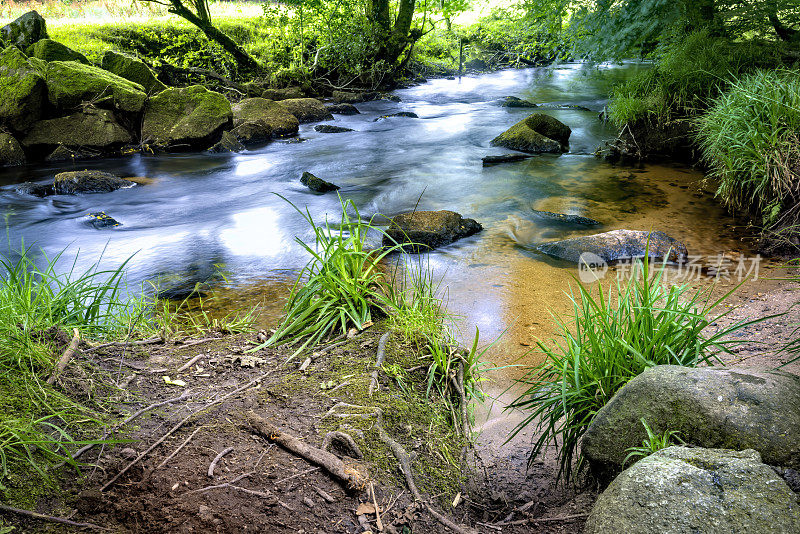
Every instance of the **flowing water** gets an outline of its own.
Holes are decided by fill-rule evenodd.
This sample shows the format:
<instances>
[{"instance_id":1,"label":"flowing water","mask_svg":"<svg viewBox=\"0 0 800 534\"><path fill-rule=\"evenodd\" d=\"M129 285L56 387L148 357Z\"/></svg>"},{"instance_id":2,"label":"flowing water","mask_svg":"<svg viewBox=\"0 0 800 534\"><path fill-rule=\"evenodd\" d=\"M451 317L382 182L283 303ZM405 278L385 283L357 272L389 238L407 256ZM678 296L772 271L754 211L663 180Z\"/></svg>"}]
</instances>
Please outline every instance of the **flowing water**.
<instances>
[{"instance_id":1,"label":"flowing water","mask_svg":"<svg viewBox=\"0 0 800 534\"><path fill-rule=\"evenodd\" d=\"M446 291L450 310L461 317L462 339L470 339L477 325L485 342L505 333L489 358L497 365L509 365L522 357L536 338L551 334L550 310L563 312L569 303L564 293L574 281L575 267L545 257L533 250L538 242L621 228L664 231L687 244L690 254L712 255L731 250L746 250L728 217L700 185L701 174L678 166L648 166L641 169L616 168L592 156L593 149L616 132L598 120L611 85L644 67L635 64L594 66L575 63L548 69L511 70L456 80L438 80L396 92L402 102L378 101L358 105L361 115L337 118L335 123L357 131L339 134L316 133L311 124L300 127L304 142L279 141L239 154L217 155L197 153L82 162L78 165L29 166L0 172L0 201L8 235L0 249L18 249L21 243L40 246L51 256L66 248L68 257L80 249L79 267L94 262L102 252L105 266L117 265L131 255L129 282L135 286L145 280L208 277L220 266L229 274L218 290L219 301L229 308L261 304L263 324L274 323L293 279L308 258L294 238L313 240L311 230L294 208L273 193L282 195L320 221L328 214L334 221L340 210L336 194L316 195L299 184L299 177L305 170L341 186L341 197L352 199L364 215L383 214L388 216L414 209L449 209L480 221L484 231L426 256ZM569 153L560 156L544 155L520 162L482 168L481 157L507 151L489 147L489 141L533 110L499 107L494 100L509 95L554 106L538 110L552 115L573 128ZM36 198L15 192L13 184L25 181L48 181L58 172L77 168L101 169L127 176L147 176L153 183L105 194ZM600 230L549 225L534 216L532 209L586 215L604 223ZM104 211L123 225L101 231L87 224L86 213ZM378 118L399 111L413 111L419 118ZM584 106L591 111L557 108L559 104Z\"/></svg>"}]
</instances>

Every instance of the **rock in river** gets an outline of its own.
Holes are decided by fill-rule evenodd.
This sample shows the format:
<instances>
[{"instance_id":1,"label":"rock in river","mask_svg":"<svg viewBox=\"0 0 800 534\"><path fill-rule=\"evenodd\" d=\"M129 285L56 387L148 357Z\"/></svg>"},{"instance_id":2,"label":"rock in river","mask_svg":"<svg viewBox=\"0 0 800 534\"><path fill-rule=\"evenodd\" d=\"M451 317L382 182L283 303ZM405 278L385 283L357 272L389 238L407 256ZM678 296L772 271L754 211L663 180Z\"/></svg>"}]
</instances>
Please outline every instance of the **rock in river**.
<instances>
[{"instance_id":1,"label":"rock in river","mask_svg":"<svg viewBox=\"0 0 800 534\"><path fill-rule=\"evenodd\" d=\"M288 112L295 116L301 123L315 122L327 120L333 120L333 116L321 101L313 98L294 98L279 101L278 104L285 108Z\"/></svg>"},{"instance_id":2,"label":"rock in river","mask_svg":"<svg viewBox=\"0 0 800 534\"><path fill-rule=\"evenodd\" d=\"M102 211L100 212L95 212L87 214L86 219L87 224L97 229L113 228L121 226L123 224Z\"/></svg>"},{"instance_id":3,"label":"rock in river","mask_svg":"<svg viewBox=\"0 0 800 534\"><path fill-rule=\"evenodd\" d=\"M123 188L131 187L136 184L132 182L121 178L113 174L101 171L85 170L81 171L61 172L54 177L53 188L55 194L103 193L110 192Z\"/></svg>"},{"instance_id":4,"label":"rock in river","mask_svg":"<svg viewBox=\"0 0 800 534\"><path fill-rule=\"evenodd\" d=\"M186 150L196 148L206 148L212 145L220 138L222 131L231 126L233 115L230 103L222 94L211 91L200 85L181 88L169 88L159 93L150 99L145 109L141 132L142 142L151 144L157 147L178 150Z\"/></svg>"},{"instance_id":5,"label":"rock in river","mask_svg":"<svg viewBox=\"0 0 800 534\"><path fill-rule=\"evenodd\" d=\"M568 150L568 141L571 134L571 129L553 117L539 113L535 113L522 120L491 141L491 146L500 146L514 150L532 153L561 153Z\"/></svg>"},{"instance_id":6,"label":"rock in river","mask_svg":"<svg viewBox=\"0 0 800 534\"><path fill-rule=\"evenodd\" d=\"M712 367L692 368L666 365L651 368L628 382L594 417L583 438L582 452L598 474L618 472L628 452L627 448L640 445L646 434L640 421L643 417L656 433L674 429L686 443L710 448L751 449L758 451L766 463L800 469L800 377L786 372L743 368L729 369Z\"/></svg>"},{"instance_id":7,"label":"rock in river","mask_svg":"<svg viewBox=\"0 0 800 534\"><path fill-rule=\"evenodd\" d=\"M417 114L412 112L408 112L402 111L404 112L398 112L381 116L373 120L373 122L377 122L386 119L395 117L404 118L419 118Z\"/></svg>"},{"instance_id":8,"label":"rock in river","mask_svg":"<svg viewBox=\"0 0 800 534\"><path fill-rule=\"evenodd\" d=\"M354 131L353 129L349 128L332 125L316 125L314 128L315 131L322 133L342 133Z\"/></svg>"},{"instance_id":9,"label":"rock in river","mask_svg":"<svg viewBox=\"0 0 800 534\"><path fill-rule=\"evenodd\" d=\"M263 98L275 101L290 99L300 99L306 97L301 88L297 87L286 87L288 88L274 89L264 89L260 96Z\"/></svg>"},{"instance_id":10,"label":"rock in river","mask_svg":"<svg viewBox=\"0 0 800 534\"><path fill-rule=\"evenodd\" d=\"M262 143L274 138L290 136L297 134L299 127L298 119L277 102L263 98L247 98L232 106L234 128L233 133L244 144Z\"/></svg>"},{"instance_id":11,"label":"rock in river","mask_svg":"<svg viewBox=\"0 0 800 534\"><path fill-rule=\"evenodd\" d=\"M211 153L238 153L245 149L244 145L237 138L231 131L225 131L218 142L208 149Z\"/></svg>"},{"instance_id":12,"label":"rock in river","mask_svg":"<svg viewBox=\"0 0 800 534\"><path fill-rule=\"evenodd\" d=\"M512 96L508 96L499 100L498 103L501 107L518 108L534 108L538 107L537 104Z\"/></svg>"},{"instance_id":13,"label":"rock in river","mask_svg":"<svg viewBox=\"0 0 800 534\"><path fill-rule=\"evenodd\" d=\"M40 40L48 37L45 20L34 10L24 14L0 29L0 38L8 44L16 46L23 50Z\"/></svg>"},{"instance_id":14,"label":"rock in river","mask_svg":"<svg viewBox=\"0 0 800 534\"><path fill-rule=\"evenodd\" d=\"M486 156L482 158L482 166L489 166L496 165L502 163L514 162L524 160L533 157L531 154L504 154L500 155L494 155Z\"/></svg>"},{"instance_id":15,"label":"rock in river","mask_svg":"<svg viewBox=\"0 0 800 534\"><path fill-rule=\"evenodd\" d=\"M26 161L25 153L22 147L14 137L7 133L0 133L0 166L16 166L24 164Z\"/></svg>"},{"instance_id":16,"label":"rock in river","mask_svg":"<svg viewBox=\"0 0 800 534\"><path fill-rule=\"evenodd\" d=\"M598 498L586 523L584 534L698 534L791 534L800 532L800 508L796 496L782 479L763 463L758 453L752 450L739 451L680 447L673 446L659 451L637 462L616 478Z\"/></svg>"},{"instance_id":17,"label":"rock in river","mask_svg":"<svg viewBox=\"0 0 800 534\"><path fill-rule=\"evenodd\" d=\"M326 106L329 111L334 114L349 115L353 115L360 114L359 110L353 105L348 103L339 103L337 104L330 104Z\"/></svg>"},{"instance_id":18,"label":"rock in river","mask_svg":"<svg viewBox=\"0 0 800 534\"><path fill-rule=\"evenodd\" d=\"M541 252L568 261L579 263L582 254L589 253L608 263L643 258L647 252L651 258L665 258L671 262L679 263L685 261L688 255L685 245L674 239L663 232L652 232L621 229L593 235L577 237L559 241L544 243L536 248Z\"/></svg>"},{"instance_id":19,"label":"rock in river","mask_svg":"<svg viewBox=\"0 0 800 534\"><path fill-rule=\"evenodd\" d=\"M450 211L444 210L440 211L418 211L400 214L392 218L383 240L383 245L388 247L397 244L404 244L403 249L409 252L416 253L423 252L449 244L459 239L470 236L482 230L482 226L473 219L464 219L460 214Z\"/></svg>"},{"instance_id":20,"label":"rock in river","mask_svg":"<svg viewBox=\"0 0 800 534\"><path fill-rule=\"evenodd\" d=\"M538 219L548 222L585 226L596 226L602 224L598 221L590 218L572 214L555 213L546 211L537 210L533 210L533 216Z\"/></svg>"},{"instance_id":21,"label":"rock in river","mask_svg":"<svg viewBox=\"0 0 800 534\"><path fill-rule=\"evenodd\" d=\"M309 172L304 172L301 177L300 182L314 192L323 193L338 190L340 187L315 176Z\"/></svg>"},{"instance_id":22,"label":"rock in river","mask_svg":"<svg viewBox=\"0 0 800 534\"><path fill-rule=\"evenodd\" d=\"M126 144L131 143L133 139L130 133L120 125L111 111L93 108L89 108L65 117L39 121L33 125L28 134L23 140L23 145L36 150L47 150L46 154L59 146L72 147L79 147L83 149L92 149L107 153Z\"/></svg>"}]
</instances>

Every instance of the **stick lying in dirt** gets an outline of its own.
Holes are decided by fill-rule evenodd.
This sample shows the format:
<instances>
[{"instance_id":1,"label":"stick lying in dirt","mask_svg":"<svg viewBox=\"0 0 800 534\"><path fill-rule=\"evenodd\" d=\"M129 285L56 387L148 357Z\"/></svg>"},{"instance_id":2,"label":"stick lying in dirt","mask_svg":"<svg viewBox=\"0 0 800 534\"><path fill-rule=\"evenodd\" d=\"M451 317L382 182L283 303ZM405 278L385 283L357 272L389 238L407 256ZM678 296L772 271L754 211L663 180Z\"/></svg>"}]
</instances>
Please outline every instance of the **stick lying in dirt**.
<instances>
[{"instance_id":1,"label":"stick lying in dirt","mask_svg":"<svg viewBox=\"0 0 800 534\"><path fill-rule=\"evenodd\" d=\"M173 398L153 404L141 409L113 427L112 429L104 433L99 441L102 441L108 438L113 432L126 425L143 414L159 407L179 401L191 396L191 391L185 391L178 397ZM72 459L76 459L89 450L98 444L89 444L80 449L73 454Z\"/></svg>"},{"instance_id":2,"label":"stick lying in dirt","mask_svg":"<svg viewBox=\"0 0 800 534\"><path fill-rule=\"evenodd\" d=\"M46 383L52 385L60 374L62 373L69 363L77 350L80 339L80 333L77 328L73 328L73 337L68 347L57 363L51 375Z\"/></svg>"},{"instance_id":3,"label":"stick lying in dirt","mask_svg":"<svg viewBox=\"0 0 800 534\"><path fill-rule=\"evenodd\" d=\"M497 526L506 526L521 525L529 523L544 523L555 522L570 521L588 517L589 513L581 513L579 514L552 517L534 518L529 518L506 522L496 523Z\"/></svg>"},{"instance_id":4,"label":"stick lying in dirt","mask_svg":"<svg viewBox=\"0 0 800 534\"><path fill-rule=\"evenodd\" d=\"M337 457L333 454L305 443L278 428L259 415L251 411L247 416L247 424L255 433L314 464L323 468L332 476L351 489L361 490L366 486L367 477L355 469L346 465Z\"/></svg>"},{"instance_id":5,"label":"stick lying in dirt","mask_svg":"<svg viewBox=\"0 0 800 534\"><path fill-rule=\"evenodd\" d=\"M91 523L85 523L75 522L64 518L52 516L31 511L0 504L0 511L2 511L50 522L63 524L77 528L85 528L97 530L107 530L102 527Z\"/></svg>"},{"instance_id":6,"label":"stick lying in dirt","mask_svg":"<svg viewBox=\"0 0 800 534\"><path fill-rule=\"evenodd\" d=\"M175 425L171 429L137 457L99 489L102 492L112 485L124 474L140 461L148 454L162 443L171 435L191 419L197 415L259 383L269 376L275 370L271 370L242 386L206 404L189 414Z\"/></svg>"},{"instance_id":7,"label":"stick lying in dirt","mask_svg":"<svg viewBox=\"0 0 800 534\"><path fill-rule=\"evenodd\" d=\"M185 363L180 367L176 370L176 374L180 373L189 368L200 359L205 355L201 353L195 356Z\"/></svg>"},{"instance_id":8,"label":"stick lying in dirt","mask_svg":"<svg viewBox=\"0 0 800 534\"><path fill-rule=\"evenodd\" d=\"M207 473L210 478L213 478L215 469L219 461L226 455L233 451L235 449L232 447L228 447L223 450L218 454L215 457L210 464Z\"/></svg>"},{"instance_id":9,"label":"stick lying in dirt","mask_svg":"<svg viewBox=\"0 0 800 534\"><path fill-rule=\"evenodd\" d=\"M192 439L203 427L198 427L190 436L158 465L154 470L154 471L159 469L163 467L185 447Z\"/></svg>"},{"instance_id":10,"label":"stick lying in dirt","mask_svg":"<svg viewBox=\"0 0 800 534\"><path fill-rule=\"evenodd\" d=\"M371 376L371 382L369 388L369 397L372 397L373 393L378 389L378 372L384 361L385 357L386 346L391 333L392 332L386 332L380 337L378 345L376 363L375 368Z\"/></svg>"},{"instance_id":11,"label":"stick lying in dirt","mask_svg":"<svg viewBox=\"0 0 800 534\"><path fill-rule=\"evenodd\" d=\"M111 342L98 345L88 348L83 351L84 354L96 351L105 348L115 346L136 346L154 344L160 343L164 341L162 337L158 337L150 338L145 340L122 342Z\"/></svg>"}]
</instances>

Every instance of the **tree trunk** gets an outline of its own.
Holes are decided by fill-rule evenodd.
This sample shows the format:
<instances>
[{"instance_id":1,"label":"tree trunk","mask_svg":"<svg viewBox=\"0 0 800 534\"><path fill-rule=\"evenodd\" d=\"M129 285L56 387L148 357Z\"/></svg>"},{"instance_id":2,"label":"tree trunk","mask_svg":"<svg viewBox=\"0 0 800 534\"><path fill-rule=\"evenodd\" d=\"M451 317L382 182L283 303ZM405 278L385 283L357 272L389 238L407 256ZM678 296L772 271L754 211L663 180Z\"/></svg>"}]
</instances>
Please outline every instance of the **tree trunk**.
<instances>
[{"instance_id":1,"label":"tree trunk","mask_svg":"<svg viewBox=\"0 0 800 534\"><path fill-rule=\"evenodd\" d=\"M781 22L776 13L772 13L768 15L768 17L770 23L773 27L777 35L781 40L789 42L800 42L800 31L787 27Z\"/></svg>"},{"instance_id":2,"label":"tree trunk","mask_svg":"<svg viewBox=\"0 0 800 534\"><path fill-rule=\"evenodd\" d=\"M390 21L389 0L372 0L371 7L371 15L374 21L382 32L388 33L390 29Z\"/></svg>"}]
</instances>

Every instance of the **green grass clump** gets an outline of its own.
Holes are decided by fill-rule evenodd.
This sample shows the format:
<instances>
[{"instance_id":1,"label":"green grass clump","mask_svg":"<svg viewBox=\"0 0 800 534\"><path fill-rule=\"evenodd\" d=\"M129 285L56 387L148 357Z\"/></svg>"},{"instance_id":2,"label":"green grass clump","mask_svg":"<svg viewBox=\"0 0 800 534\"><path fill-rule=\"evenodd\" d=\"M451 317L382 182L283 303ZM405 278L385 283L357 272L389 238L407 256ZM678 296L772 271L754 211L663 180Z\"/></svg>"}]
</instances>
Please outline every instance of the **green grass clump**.
<instances>
[{"instance_id":1,"label":"green grass clump","mask_svg":"<svg viewBox=\"0 0 800 534\"><path fill-rule=\"evenodd\" d=\"M653 68L639 74L622 84L614 88L608 109L611 120L619 126L647 119L655 124L663 124L677 117L695 116L707 108L712 99L716 97L740 76L759 68L774 68L781 65L778 46L773 44L762 44L750 41L736 42L710 36L706 30L688 35L681 44L668 47Z\"/></svg>"},{"instance_id":2,"label":"green grass clump","mask_svg":"<svg viewBox=\"0 0 800 534\"><path fill-rule=\"evenodd\" d=\"M683 440L679 436L681 432L668 430L660 434L656 434L649 426L643 417L640 420L648 436L642 442L642 446L638 447L631 447L627 449L628 453L623 462L623 469L629 460L636 458L643 458L658 451L669 447L677 442L683 444Z\"/></svg>"},{"instance_id":3,"label":"green grass clump","mask_svg":"<svg viewBox=\"0 0 800 534\"><path fill-rule=\"evenodd\" d=\"M714 309L729 296L730 292L715 301L711 300L711 289L690 293L690 287L682 285L667 287L662 283L663 269L649 275L649 263L646 258L643 263L638 263L634 275L626 282L617 281L616 291L604 292L600 286L596 297L589 289L580 284L578 296L572 295L573 315L567 320L555 319L560 338L550 344L538 342L538 348L544 356L542 363L528 370L521 382L528 388L511 406L528 412L526 418L513 430L512 437L532 423L539 434L530 455L530 463L550 444L557 445L560 464L559 477L571 478L580 440L596 413L630 380L650 367L667 364L694 367L701 363L710 364L734 342L725 338L744 324L739 323L719 330L713 335L705 334L704 329L728 313L711 316Z\"/></svg>"},{"instance_id":4,"label":"green grass clump","mask_svg":"<svg viewBox=\"0 0 800 534\"><path fill-rule=\"evenodd\" d=\"M800 70L760 70L732 84L728 91L716 99L708 112L698 119L697 139L710 170L710 176L717 181L717 195L729 207L756 215L765 228L793 226L800 222L798 203L800 195Z\"/></svg>"}]
</instances>

